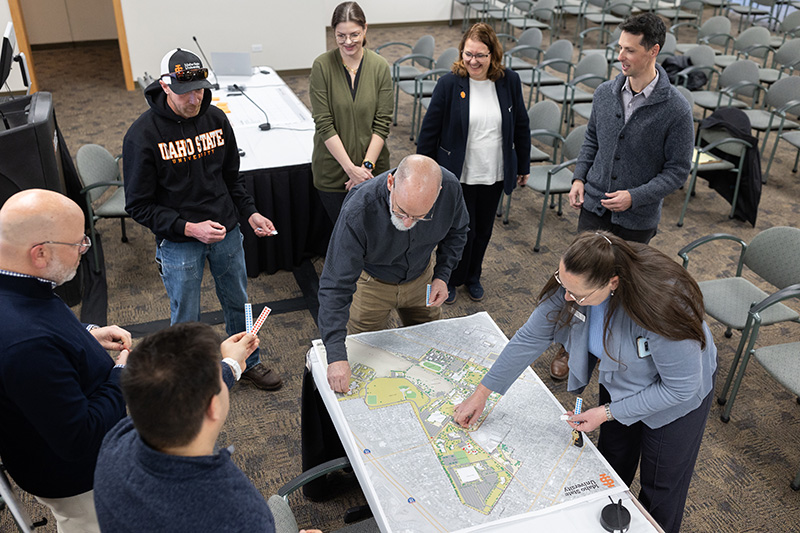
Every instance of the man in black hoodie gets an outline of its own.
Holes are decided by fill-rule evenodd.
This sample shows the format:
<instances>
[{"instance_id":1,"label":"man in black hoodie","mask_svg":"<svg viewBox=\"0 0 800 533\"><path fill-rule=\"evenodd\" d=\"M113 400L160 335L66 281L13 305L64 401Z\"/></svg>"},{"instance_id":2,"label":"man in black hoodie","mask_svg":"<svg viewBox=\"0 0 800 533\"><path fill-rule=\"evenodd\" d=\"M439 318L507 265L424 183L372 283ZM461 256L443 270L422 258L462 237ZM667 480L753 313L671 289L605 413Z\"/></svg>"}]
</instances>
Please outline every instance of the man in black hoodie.
<instances>
[{"instance_id":1,"label":"man in black hoodie","mask_svg":"<svg viewBox=\"0 0 800 533\"><path fill-rule=\"evenodd\" d=\"M246 290L247 282L239 219L246 218L258 238L275 234L273 223L258 213L239 173L239 154L233 131L223 112L211 104L211 85L207 79L208 71L194 53L178 48L167 53L161 61L161 78L145 89L145 96L151 108L137 119L127 132L123 145L126 209L133 219L150 229L156 236L156 262L170 300L171 324L200 320L201 283L205 261L209 262L229 336L245 330L244 304L248 301ZM282 386L280 377L264 365L259 365L259 350L247 359L247 371L243 376L261 389L276 390Z\"/></svg>"}]
</instances>

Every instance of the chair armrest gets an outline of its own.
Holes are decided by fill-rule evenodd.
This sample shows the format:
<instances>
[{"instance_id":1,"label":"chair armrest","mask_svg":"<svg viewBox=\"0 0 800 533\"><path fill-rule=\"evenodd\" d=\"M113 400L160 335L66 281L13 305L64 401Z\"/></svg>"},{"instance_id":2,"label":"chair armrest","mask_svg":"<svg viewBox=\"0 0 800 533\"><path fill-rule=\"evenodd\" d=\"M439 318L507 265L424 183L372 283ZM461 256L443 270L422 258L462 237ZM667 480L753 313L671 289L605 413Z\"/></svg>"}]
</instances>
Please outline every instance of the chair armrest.
<instances>
[{"instance_id":1,"label":"chair armrest","mask_svg":"<svg viewBox=\"0 0 800 533\"><path fill-rule=\"evenodd\" d=\"M388 47L397 45L406 47L411 50L413 46L403 42L390 42L379 46L374 49L376 53L380 54L380 50L381 50Z\"/></svg>"},{"instance_id":2,"label":"chair armrest","mask_svg":"<svg viewBox=\"0 0 800 533\"><path fill-rule=\"evenodd\" d=\"M422 73L415 77L415 80L420 81L424 80L430 77L436 76L438 75L450 73L452 71L449 69L443 68L434 69L428 70Z\"/></svg>"},{"instance_id":3,"label":"chair armrest","mask_svg":"<svg viewBox=\"0 0 800 533\"><path fill-rule=\"evenodd\" d=\"M316 466L299 475L288 482L278 489L277 494L285 499L290 494L301 488L308 483L324 475L351 466L348 457L340 457Z\"/></svg>"},{"instance_id":4,"label":"chair armrest","mask_svg":"<svg viewBox=\"0 0 800 533\"><path fill-rule=\"evenodd\" d=\"M594 74L589 73L573 78L568 84L570 87L575 87L579 84L584 83L588 80L594 79L598 79L603 81L607 81L609 79L605 76Z\"/></svg>"},{"instance_id":5,"label":"chair armrest","mask_svg":"<svg viewBox=\"0 0 800 533\"><path fill-rule=\"evenodd\" d=\"M111 186L120 187L124 185L122 181L109 181L105 182L97 182L85 187L80 190L80 194L84 195L89 191L96 188L101 187L107 187Z\"/></svg>"},{"instance_id":6,"label":"chair armrest","mask_svg":"<svg viewBox=\"0 0 800 533\"><path fill-rule=\"evenodd\" d=\"M781 115L784 119L789 110L795 107L800 106L800 99L793 99L785 104L781 107L775 110L775 113Z\"/></svg>"},{"instance_id":7,"label":"chair armrest","mask_svg":"<svg viewBox=\"0 0 800 533\"><path fill-rule=\"evenodd\" d=\"M709 153L713 149L719 146L727 144L738 144L748 148L752 148L752 144L742 139L731 137L720 139L702 147L695 147L698 152Z\"/></svg>"},{"instance_id":8,"label":"chair armrest","mask_svg":"<svg viewBox=\"0 0 800 533\"><path fill-rule=\"evenodd\" d=\"M719 71L713 66L694 65L684 69L676 74L678 82L678 85L681 85L680 80L684 79L682 84L685 88L688 83L688 76L692 73L698 71L702 72L706 72L709 79L707 83L710 83L715 73L719 75Z\"/></svg>"},{"instance_id":9,"label":"chair armrest","mask_svg":"<svg viewBox=\"0 0 800 533\"><path fill-rule=\"evenodd\" d=\"M750 55L755 55L753 53L761 50L765 50L763 56L756 55L755 57L761 57L766 58L770 52L775 52L776 50L768 44L757 44L740 50L740 53L745 55L745 58L749 58Z\"/></svg>"},{"instance_id":10,"label":"chair armrest","mask_svg":"<svg viewBox=\"0 0 800 533\"><path fill-rule=\"evenodd\" d=\"M411 53L413 54L408 54L394 61L393 65L398 65L409 60L414 60L412 61L420 60L424 60L428 61L431 66L434 62L434 58L423 54Z\"/></svg>"},{"instance_id":11,"label":"chair armrest","mask_svg":"<svg viewBox=\"0 0 800 533\"><path fill-rule=\"evenodd\" d=\"M726 33L718 33L714 34L711 34L704 37L698 41L699 43L706 44L710 45L712 40L716 40L718 38L723 37L725 38L724 51L727 51L728 44L731 42L735 42L735 38L731 35Z\"/></svg>"},{"instance_id":12,"label":"chair armrest","mask_svg":"<svg viewBox=\"0 0 800 533\"><path fill-rule=\"evenodd\" d=\"M762 92L766 95L767 91L763 86L758 83L747 81L739 81L728 86L720 91L720 98L717 103L721 103L721 97L723 94L727 96L731 99L737 94L741 93L743 88L749 87L754 87L753 101L757 100L756 96L760 90Z\"/></svg>"},{"instance_id":13,"label":"chair armrest","mask_svg":"<svg viewBox=\"0 0 800 533\"><path fill-rule=\"evenodd\" d=\"M565 161L555 166L548 170L548 175L553 175L568 167L577 163L577 158Z\"/></svg>"},{"instance_id":14,"label":"chair armrest","mask_svg":"<svg viewBox=\"0 0 800 533\"><path fill-rule=\"evenodd\" d=\"M544 129L535 129L530 131L531 137L551 137L557 139L561 142L565 142L565 138L558 133L550 130Z\"/></svg>"},{"instance_id":15,"label":"chair armrest","mask_svg":"<svg viewBox=\"0 0 800 533\"><path fill-rule=\"evenodd\" d=\"M800 284L793 284L782 289L770 295L750 308L749 313L751 315L756 315L765 309L782 301L800 296Z\"/></svg>"},{"instance_id":16,"label":"chair armrest","mask_svg":"<svg viewBox=\"0 0 800 533\"><path fill-rule=\"evenodd\" d=\"M546 60L540 63L534 67L536 70L540 70L544 67L550 66L556 64L566 64L570 66L574 66L574 64L569 60L557 58Z\"/></svg>"},{"instance_id":17,"label":"chair armrest","mask_svg":"<svg viewBox=\"0 0 800 533\"><path fill-rule=\"evenodd\" d=\"M669 27L668 32L674 34L677 32L675 30L681 27L691 27L699 31L700 30L700 26L694 23L690 22L682 22L673 25Z\"/></svg>"},{"instance_id":18,"label":"chair armrest","mask_svg":"<svg viewBox=\"0 0 800 533\"><path fill-rule=\"evenodd\" d=\"M715 240L732 240L737 242L741 245L740 266L736 276L741 274L741 258L748 245L740 238L730 234L717 233L702 237L688 244L679 250L677 253L683 260L683 267L687 269L689 260L688 252L702 245Z\"/></svg>"},{"instance_id":19,"label":"chair armrest","mask_svg":"<svg viewBox=\"0 0 800 533\"><path fill-rule=\"evenodd\" d=\"M583 42L586 36L594 32L600 32L601 36L597 40L599 44L600 40L606 34L609 38L612 36L612 32L602 27L598 26L589 28L580 32L579 37L579 48L582 49Z\"/></svg>"},{"instance_id":20,"label":"chair armrest","mask_svg":"<svg viewBox=\"0 0 800 533\"><path fill-rule=\"evenodd\" d=\"M523 51L529 50L533 50L537 51L539 57L545 51L540 48L532 45L518 45L503 53L504 55L509 56L516 54Z\"/></svg>"}]
</instances>

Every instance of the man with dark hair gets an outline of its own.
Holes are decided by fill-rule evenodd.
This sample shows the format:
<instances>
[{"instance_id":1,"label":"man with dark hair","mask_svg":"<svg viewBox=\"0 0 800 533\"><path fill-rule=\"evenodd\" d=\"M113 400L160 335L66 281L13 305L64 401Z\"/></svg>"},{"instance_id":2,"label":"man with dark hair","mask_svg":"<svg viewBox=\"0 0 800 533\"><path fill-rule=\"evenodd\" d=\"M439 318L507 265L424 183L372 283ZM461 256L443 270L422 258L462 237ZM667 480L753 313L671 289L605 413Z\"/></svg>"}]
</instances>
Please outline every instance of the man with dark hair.
<instances>
[{"instance_id":1,"label":"man with dark hair","mask_svg":"<svg viewBox=\"0 0 800 533\"><path fill-rule=\"evenodd\" d=\"M436 320L441 317L441 307L448 295L447 283L461 256L467 237L469 219L459 182L452 173L427 156L414 154L404 158L395 170L388 171L353 188L346 198L334 228L320 281L318 322L321 336L327 351L329 384L335 392L347 392L351 375L345 344L346 334L385 329L391 310L396 309L404 326Z\"/></svg>"},{"instance_id":2,"label":"man with dark hair","mask_svg":"<svg viewBox=\"0 0 800 533\"><path fill-rule=\"evenodd\" d=\"M197 323L185 323L170 327L144 339L131 354L122 377L122 389L130 410L130 417L124 419L108 433L99 455L95 477L95 498L99 522L103 530L117 532L162 531L178 532L219 531L273 532L275 527L272 514L261 494L231 460L232 447L214 450L216 441L229 411L229 389L242 374L248 355L258 347L257 337L244 332L234 335L222 343L210 326Z\"/></svg>"},{"instance_id":3,"label":"man with dark hair","mask_svg":"<svg viewBox=\"0 0 800 533\"><path fill-rule=\"evenodd\" d=\"M273 222L259 214L239 172L239 154L233 131L225 114L211 103L211 85L207 79L208 71L194 53L178 48L167 53L162 59L160 79L144 90L150 108L138 118L126 133L123 144L126 208L131 217L154 233L157 245L155 259L170 301L171 324L200 320L200 296L204 267L208 261L229 336L244 330L247 281L239 220L247 220L257 238L275 234ZM279 375L261 363L257 349L247 362L248 371L243 377L263 390L277 390L283 384Z\"/></svg>"},{"instance_id":4,"label":"man with dark hair","mask_svg":"<svg viewBox=\"0 0 800 533\"><path fill-rule=\"evenodd\" d=\"M690 171L694 131L691 105L669 82L667 72L655 61L665 41L666 27L656 14L645 13L630 17L620 25L619 52L622 74L596 88L585 138L575 169L569 200L572 207L580 210L578 231L607 230L626 240L647 243L656 235L664 197L684 185ZM565 379L568 374L568 355L562 348L551 363L550 372L553 379Z\"/></svg>"},{"instance_id":5,"label":"man with dark hair","mask_svg":"<svg viewBox=\"0 0 800 533\"><path fill-rule=\"evenodd\" d=\"M79 206L62 194L47 190L29 189L13 195L0 209L0 300L4 314L0 326L0 452L4 466L19 486L33 495L53 512L60 533L99 533L92 492L94 467L103 437L125 414L125 405L119 383L121 368L125 363L131 343L130 333L116 326L100 327L81 323L52 289L74 278L82 254L88 252L92 243L85 233L84 216ZM120 351L117 366L106 350Z\"/></svg>"}]
</instances>

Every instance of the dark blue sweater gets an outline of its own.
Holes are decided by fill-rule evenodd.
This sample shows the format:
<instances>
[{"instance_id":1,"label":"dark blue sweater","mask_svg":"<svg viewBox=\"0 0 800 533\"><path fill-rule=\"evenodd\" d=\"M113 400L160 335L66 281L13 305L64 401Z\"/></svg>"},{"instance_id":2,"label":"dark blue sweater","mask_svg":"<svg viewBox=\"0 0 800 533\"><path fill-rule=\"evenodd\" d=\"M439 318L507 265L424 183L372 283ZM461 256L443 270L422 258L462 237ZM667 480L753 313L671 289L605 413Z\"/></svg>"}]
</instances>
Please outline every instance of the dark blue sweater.
<instances>
[{"instance_id":1,"label":"dark blue sweater","mask_svg":"<svg viewBox=\"0 0 800 533\"><path fill-rule=\"evenodd\" d=\"M52 290L51 285L32 278L21 278L0 274L0 301L3 307L0 327L0 455L12 478L25 490L40 497L57 498L73 496L92 489L95 463L103 437L125 414L125 405L119 385L119 369L113 369L114 363L107 353Z\"/></svg>"},{"instance_id":2,"label":"dark blue sweater","mask_svg":"<svg viewBox=\"0 0 800 533\"><path fill-rule=\"evenodd\" d=\"M142 441L128 416L108 433L98 458L95 482L95 502L101 530L115 533L136 532L194 533L202 531L219 532L225 531L254 533L275 532L274 520L266 501L245 475L232 461L229 449L221 449L214 456L188 457L168 455L155 450ZM229 386L234 382L227 367L223 363L223 373Z\"/></svg>"}]
</instances>

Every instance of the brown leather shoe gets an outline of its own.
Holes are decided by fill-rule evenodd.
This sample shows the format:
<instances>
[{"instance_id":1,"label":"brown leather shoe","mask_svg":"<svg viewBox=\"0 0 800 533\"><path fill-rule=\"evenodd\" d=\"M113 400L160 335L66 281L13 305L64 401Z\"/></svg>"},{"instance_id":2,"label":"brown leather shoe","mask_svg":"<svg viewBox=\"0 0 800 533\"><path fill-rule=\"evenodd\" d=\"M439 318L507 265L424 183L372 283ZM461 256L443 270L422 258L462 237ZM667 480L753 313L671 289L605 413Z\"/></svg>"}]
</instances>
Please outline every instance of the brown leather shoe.
<instances>
[{"instance_id":1,"label":"brown leather shoe","mask_svg":"<svg viewBox=\"0 0 800 533\"><path fill-rule=\"evenodd\" d=\"M280 389L283 383L279 375L271 369L266 367L263 363L248 370L242 374L241 379L250 381L258 388L263 390L272 391Z\"/></svg>"},{"instance_id":2,"label":"brown leather shoe","mask_svg":"<svg viewBox=\"0 0 800 533\"><path fill-rule=\"evenodd\" d=\"M568 364L569 358L569 354L562 346L556 354L550 364L550 374L553 379L557 381L563 380L567 378L569 373L569 368Z\"/></svg>"}]
</instances>

